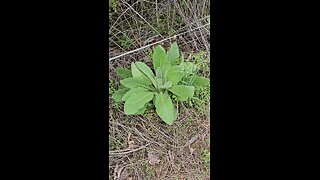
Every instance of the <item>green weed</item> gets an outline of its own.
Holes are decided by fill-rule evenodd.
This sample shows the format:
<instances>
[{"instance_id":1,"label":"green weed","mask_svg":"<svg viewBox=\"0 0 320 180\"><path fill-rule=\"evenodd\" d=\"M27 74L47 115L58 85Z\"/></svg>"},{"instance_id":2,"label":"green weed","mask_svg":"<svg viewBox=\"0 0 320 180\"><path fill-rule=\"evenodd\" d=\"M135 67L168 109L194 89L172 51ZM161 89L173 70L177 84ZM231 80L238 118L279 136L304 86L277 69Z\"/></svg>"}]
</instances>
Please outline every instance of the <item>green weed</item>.
<instances>
[{"instance_id":1,"label":"green weed","mask_svg":"<svg viewBox=\"0 0 320 180\"><path fill-rule=\"evenodd\" d=\"M147 175L148 173L147 179L148 177L148 180L152 178L150 177L154 177L155 179L156 175L155 177L155 172L150 168L148 164L145 164L145 171Z\"/></svg>"},{"instance_id":2,"label":"green weed","mask_svg":"<svg viewBox=\"0 0 320 180\"><path fill-rule=\"evenodd\" d=\"M112 136L109 135L109 149L119 149L124 148L126 147L126 143L125 141L127 140L120 138L117 139Z\"/></svg>"},{"instance_id":3,"label":"green weed","mask_svg":"<svg viewBox=\"0 0 320 180\"><path fill-rule=\"evenodd\" d=\"M207 149L203 149L202 148L201 153L200 159L203 160L206 166L209 166L210 162L210 151L207 150Z\"/></svg>"},{"instance_id":4,"label":"green weed","mask_svg":"<svg viewBox=\"0 0 320 180\"><path fill-rule=\"evenodd\" d=\"M115 81L111 80L109 80L109 95L113 95L117 90L116 90L118 87L117 83ZM113 105L111 106L117 109L123 107L123 103L119 102L115 102L117 101L110 103Z\"/></svg>"},{"instance_id":5,"label":"green weed","mask_svg":"<svg viewBox=\"0 0 320 180\"><path fill-rule=\"evenodd\" d=\"M128 50L132 47L133 47L133 42L128 36L124 35L122 35L118 40L119 45L123 48L123 49Z\"/></svg>"},{"instance_id":6,"label":"green weed","mask_svg":"<svg viewBox=\"0 0 320 180\"><path fill-rule=\"evenodd\" d=\"M198 112L206 114L208 110L208 106L210 102L210 84L207 85L200 88L195 91L194 97L191 98L187 100L186 104L188 107L192 107L196 109ZM205 56L207 55L205 51L200 51L199 53L195 53L190 55L188 60L186 61L192 61L197 66L196 73L204 76L210 72L209 62L209 58Z\"/></svg>"},{"instance_id":7,"label":"green weed","mask_svg":"<svg viewBox=\"0 0 320 180\"><path fill-rule=\"evenodd\" d=\"M116 12L117 12L118 0L109 0L109 10Z\"/></svg>"}]
</instances>

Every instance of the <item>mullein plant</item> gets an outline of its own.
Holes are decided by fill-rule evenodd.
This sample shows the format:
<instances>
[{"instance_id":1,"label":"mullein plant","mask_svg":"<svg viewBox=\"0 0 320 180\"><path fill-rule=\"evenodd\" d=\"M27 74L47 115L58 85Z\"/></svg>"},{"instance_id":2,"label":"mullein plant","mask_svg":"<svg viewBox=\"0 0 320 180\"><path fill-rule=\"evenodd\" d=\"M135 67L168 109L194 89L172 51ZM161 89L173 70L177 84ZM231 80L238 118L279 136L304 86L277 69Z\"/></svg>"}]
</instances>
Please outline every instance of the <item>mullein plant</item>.
<instances>
[{"instance_id":1,"label":"mullein plant","mask_svg":"<svg viewBox=\"0 0 320 180\"><path fill-rule=\"evenodd\" d=\"M138 61L131 64L131 69L123 68L116 68L117 73L121 79L120 81L121 85L117 91L112 96L116 102L124 101L124 113L127 115L142 115L150 104L154 104L157 113L164 122L170 125L177 119L178 113L173 104L171 97L175 96L178 101L185 101L189 98L193 98L194 91L200 89L201 87L209 84L209 79L197 75L198 68L197 65L191 62L185 62L183 56L179 57L179 50L176 42L171 45L170 49L166 52L164 48L159 45L153 50L152 57L153 69L154 71L143 62Z\"/></svg>"}]
</instances>

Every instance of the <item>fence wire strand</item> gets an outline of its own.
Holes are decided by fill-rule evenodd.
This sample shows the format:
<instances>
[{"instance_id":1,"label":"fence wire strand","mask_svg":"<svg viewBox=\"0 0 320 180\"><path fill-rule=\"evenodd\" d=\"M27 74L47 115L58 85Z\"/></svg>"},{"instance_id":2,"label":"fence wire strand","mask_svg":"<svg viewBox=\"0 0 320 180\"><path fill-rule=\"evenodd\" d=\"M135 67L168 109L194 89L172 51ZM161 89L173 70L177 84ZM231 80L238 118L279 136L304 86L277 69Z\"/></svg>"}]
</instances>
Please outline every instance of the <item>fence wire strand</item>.
<instances>
[{"instance_id":1,"label":"fence wire strand","mask_svg":"<svg viewBox=\"0 0 320 180\"><path fill-rule=\"evenodd\" d=\"M135 52L136 52L149 47L155 45L164 41L171 40L169 39L176 38L178 36L180 36L187 33L191 32L195 30L203 28L211 24L209 23L206 24L201 26L184 32L177 34L161 40L144 46L130 51L124 53L114 57L110 58L109 61L113 61L111 60L117 59L123 56L134 53Z\"/></svg>"}]
</instances>

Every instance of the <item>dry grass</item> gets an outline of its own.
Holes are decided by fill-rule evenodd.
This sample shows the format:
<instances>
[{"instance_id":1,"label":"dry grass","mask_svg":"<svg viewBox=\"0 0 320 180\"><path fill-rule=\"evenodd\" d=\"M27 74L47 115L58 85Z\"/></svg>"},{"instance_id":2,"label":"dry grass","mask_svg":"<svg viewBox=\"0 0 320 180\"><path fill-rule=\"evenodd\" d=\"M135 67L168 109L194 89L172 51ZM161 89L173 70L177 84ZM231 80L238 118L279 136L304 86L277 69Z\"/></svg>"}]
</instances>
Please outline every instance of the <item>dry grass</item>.
<instances>
[{"instance_id":1,"label":"dry grass","mask_svg":"<svg viewBox=\"0 0 320 180\"><path fill-rule=\"evenodd\" d=\"M109 46L111 50L109 53L109 57L113 57L131 50L139 48L146 45L180 33L190 31L182 36L178 36L176 40L186 53L193 51L196 52L202 50L210 51L210 32L208 27L199 29L195 31L191 30L206 24L210 9L208 0L187 0L160 0L153 2L141 0L139 1L134 1L114 0L117 1L116 12L112 11L109 14ZM167 44L171 43L169 40Z\"/></svg>"},{"instance_id":2,"label":"dry grass","mask_svg":"<svg viewBox=\"0 0 320 180\"><path fill-rule=\"evenodd\" d=\"M175 179L180 178L195 179L198 177L201 179L208 179L210 175L208 166L201 157L202 149L209 149L210 129L210 124L207 117L195 118L188 113L197 113L193 111L181 113L178 121L172 126L168 126L162 123L154 113L150 112L145 116L126 117L121 110L110 109L109 130L109 179L113 179L118 176L114 174L117 166L124 167L123 172L118 174L122 179L126 179L130 177L134 179L147 179L148 176L152 179ZM149 158L148 153L153 153L155 157Z\"/></svg>"},{"instance_id":3,"label":"dry grass","mask_svg":"<svg viewBox=\"0 0 320 180\"><path fill-rule=\"evenodd\" d=\"M201 109L192 107L186 102L176 104L179 111L179 118L171 127L162 122L153 110L149 110L144 116L128 116L123 113L123 105L114 102L110 94L109 97L109 179L133 179L131 180L160 179L172 180L181 179L210 179L210 162L207 162L208 158L204 155L210 148L210 117L209 113L210 109L207 99ZM209 1L197 1L193 0L189 1L168 0L144 1L129 1L117 0L117 12L111 11L109 35L110 44L109 56L113 57L128 51L135 49L178 33L184 32L207 23L206 18L209 14ZM187 57L194 52L205 51L207 56L210 52L210 33L209 29L203 28L180 36L175 39L178 43L180 50ZM152 47L109 61L109 78L111 82L109 86L110 93L118 87L118 77L115 75L114 68L119 67L130 67L131 62L139 60L145 62L150 65L150 58L147 56ZM209 68L210 70L209 61L205 61L204 65L208 68L201 73L205 76L210 77ZM162 45L167 48L170 45L171 41L165 41ZM130 40L124 41L118 41L126 38Z\"/></svg>"}]
</instances>

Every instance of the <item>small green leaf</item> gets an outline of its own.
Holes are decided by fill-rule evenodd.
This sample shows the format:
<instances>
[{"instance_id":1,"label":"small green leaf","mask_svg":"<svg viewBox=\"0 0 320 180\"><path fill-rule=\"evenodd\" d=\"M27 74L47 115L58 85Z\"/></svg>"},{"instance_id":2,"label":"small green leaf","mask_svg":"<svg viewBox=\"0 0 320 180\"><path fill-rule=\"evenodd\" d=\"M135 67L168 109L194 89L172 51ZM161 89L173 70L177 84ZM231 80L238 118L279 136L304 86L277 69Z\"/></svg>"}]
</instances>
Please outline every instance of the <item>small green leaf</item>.
<instances>
[{"instance_id":1,"label":"small green leaf","mask_svg":"<svg viewBox=\"0 0 320 180\"><path fill-rule=\"evenodd\" d=\"M188 76L192 74L196 73L197 69L198 71L198 66L195 64L191 62L184 62L179 65L182 67L183 73L184 75L182 76Z\"/></svg>"},{"instance_id":2,"label":"small green leaf","mask_svg":"<svg viewBox=\"0 0 320 180\"><path fill-rule=\"evenodd\" d=\"M181 53L181 57L180 55L181 63L185 62L184 61L184 55L182 51Z\"/></svg>"},{"instance_id":3,"label":"small green leaf","mask_svg":"<svg viewBox=\"0 0 320 180\"><path fill-rule=\"evenodd\" d=\"M149 91L145 88L141 87L136 87L138 88L133 88L128 91L123 95L122 100L122 101L126 101L130 96L132 94L139 92L145 92Z\"/></svg>"},{"instance_id":4,"label":"small green leaf","mask_svg":"<svg viewBox=\"0 0 320 180\"><path fill-rule=\"evenodd\" d=\"M172 64L170 65L176 65L178 64L179 52L178 46L176 42L175 41L172 45L171 43L171 46L167 54L169 62Z\"/></svg>"},{"instance_id":5,"label":"small green leaf","mask_svg":"<svg viewBox=\"0 0 320 180\"><path fill-rule=\"evenodd\" d=\"M192 86L178 85L176 85L169 89L169 91L170 91L176 95L177 95L179 100L182 101L188 100L186 99L192 97L193 97L194 93L194 89L196 89Z\"/></svg>"},{"instance_id":6,"label":"small green leaf","mask_svg":"<svg viewBox=\"0 0 320 180\"><path fill-rule=\"evenodd\" d=\"M162 79L163 77L162 69L159 67L156 69L156 77Z\"/></svg>"},{"instance_id":7,"label":"small green leaf","mask_svg":"<svg viewBox=\"0 0 320 180\"><path fill-rule=\"evenodd\" d=\"M168 81L167 75L168 71L171 67L171 64L167 64L163 66L162 69L163 79L162 77L163 81L163 85L166 81Z\"/></svg>"},{"instance_id":8,"label":"small green leaf","mask_svg":"<svg viewBox=\"0 0 320 180\"><path fill-rule=\"evenodd\" d=\"M163 93L163 92L158 93L160 94L156 94L155 99L155 105L157 114L158 114L163 121L170 125L172 125L174 121L175 119L176 121L177 116L175 115L175 111L176 111L174 107L171 99L167 92Z\"/></svg>"},{"instance_id":9,"label":"small green leaf","mask_svg":"<svg viewBox=\"0 0 320 180\"><path fill-rule=\"evenodd\" d=\"M172 82L170 81L168 81L163 85L158 88L167 89L171 87L172 87Z\"/></svg>"},{"instance_id":10,"label":"small green leaf","mask_svg":"<svg viewBox=\"0 0 320 180\"><path fill-rule=\"evenodd\" d=\"M163 84L163 79L161 78L156 77L156 79L157 87L161 87Z\"/></svg>"},{"instance_id":11,"label":"small green leaf","mask_svg":"<svg viewBox=\"0 0 320 180\"><path fill-rule=\"evenodd\" d=\"M183 82L185 82L185 84L189 86L193 86L194 75L190 76L189 76L185 78L184 78Z\"/></svg>"},{"instance_id":12,"label":"small green leaf","mask_svg":"<svg viewBox=\"0 0 320 180\"><path fill-rule=\"evenodd\" d=\"M193 83L192 84L197 90L204 86L209 85L210 83L209 79L195 75L193 79Z\"/></svg>"},{"instance_id":13,"label":"small green leaf","mask_svg":"<svg viewBox=\"0 0 320 180\"><path fill-rule=\"evenodd\" d=\"M161 86L164 85L167 80L165 73L163 69L165 69L169 67L167 64L166 66L161 68L162 67L158 67L156 73L156 81L159 88Z\"/></svg>"},{"instance_id":14,"label":"small green leaf","mask_svg":"<svg viewBox=\"0 0 320 180\"><path fill-rule=\"evenodd\" d=\"M131 71L129 69L125 68L116 68L116 72L119 76L120 78L124 79L125 78L132 77Z\"/></svg>"},{"instance_id":15,"label":"small green leaf","mask_svg":"<svg viewBox=\"0 0 320 180\"><path fill-rule=\"evenodd\" d=\"M143 108L147 102L151 101L152 100L154 96L154 92L139 92L137 93L131 94L129 98L126 101L124 105L124 110L125 114L130 115L132 115L138 112L138 110Z\"/></svg>"},{"instance_id":16,"label":"small green leaf","mask_svg":"<svg viewBox=\"0 0 320 180\"><path fill-rule=\"evenodd\" d=\"M181 81L183 73L182 74L182 69L181 67L176 65L177 66L171 66L168 70L167 75L166 73L167 80L172 82L173 85L175 85L180 81Z\"/></svg>"},{"instance_id":17,"label":"small green leaf","mask_svg":"<svg viewBox=\"0 0 320 180\"><path fill-rule=\"evenodd\" d=\"M112 96L113 99L117 102L121 102L122 101L122 97L123 97L125 93L128 93L126 92L130 89L127 88L123 88L125 89L118 89Z\"/></svg>"},{"instance_id":18,"label":"small green leaf","mask_svg":"<svg viewBox=\"0 0 320 180\"><path fill-rule=\"evenodd\" d=\"M165 77L166 75L168 70L172 67L171 64L167 63L169 64L165 64L161 67L162 69L162 73Z\"/></svg>"},{"instance_id":19,"label":"small green leaf","mask_svg":"<svg viewBox=\"0 0 320 180\"><path fill-rule=\"evenodd\" d=\"M162 46L158 45L154 50L152 56L154 69L156 70L158 67L162 67L164 64L168 64L169 62L168 63L168 58L164 48Z\"/></svg>"}]
</instances>

